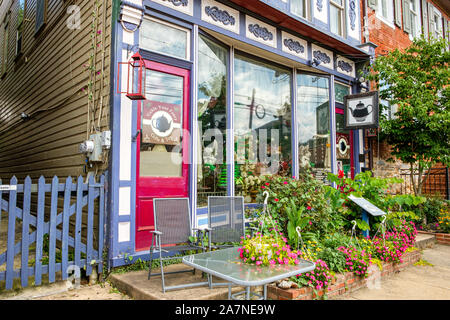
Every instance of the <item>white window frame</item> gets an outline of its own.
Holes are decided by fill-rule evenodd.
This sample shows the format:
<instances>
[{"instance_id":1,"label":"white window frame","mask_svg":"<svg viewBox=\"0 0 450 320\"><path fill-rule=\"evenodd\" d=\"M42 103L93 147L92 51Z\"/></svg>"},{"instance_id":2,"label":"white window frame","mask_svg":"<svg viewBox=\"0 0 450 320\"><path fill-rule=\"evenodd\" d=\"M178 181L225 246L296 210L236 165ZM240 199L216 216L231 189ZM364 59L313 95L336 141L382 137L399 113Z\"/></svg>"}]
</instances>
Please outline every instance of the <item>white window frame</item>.
<instances>
[{"instance_id":1,"label":"white window frame","mask_svg":"<svg viewBox=\"0 0 450 320\"><path fill-rule=\"evenodd\" d=\"M411 28L411 32L408 37L412 40L415 38L420 36L422 32L421 33L422 28L421 21L421 17L420 4L419 0L410 0L410 5L411 21L412 23ZM415 6L415 12L412 8L413 3Z\"/></svg>"},{"instance_id":2,"label":"white window frame","mask_svg":"<svg viewBox=\"0 0 450 320\"><path fill-rule=\"evenodd\" d=\"M395 29L394 20L394 1L392 0L378 0L377 3L376 17L383 22L392 28ZM382 14L384 6L385 3L386 5L386 12L387 16L386 17Z\"/></svg>"},{"instance_id":3,"label":"white window frame","mask_svg":"<svg viewBox=\"0 0 450 320\"><path fill-rule=\"evenodd\" d=\"M345 35L345 10L345 0L342 1L342 3L344 4L340 5L332 0L330 0L330 7L332 6L336 7L339 11L340 19L340 28L341 33L335 33L339 36L344 37ZM331 14L331 8L330 11L330 20L332 19Z\"/></svg>"},{"instance_id":4,"label":"white window frame","mask_svg":"<svg viewBox=\"0 0 450 320\"><path fill-rule=\"evenodd\" d=\"M438 38L435 36L439 36L439 38L443 38L443 32L442 15L441 13L436 7L432 6L432 11L433 12L429 13L429 18L431 22L432 31L431 29L430 32L435 38ZM435 21L435 17L438 17L438 26L436 26Z\"/></svg>"},{"instance_id":5,"label":"white window frame","mask_svg":"<svg viewBox=\"0 0 450 320\"><path fill-rule=\"evenodd\" d=\"M290 12L297 17L299 17L306 20L310 20L310 10L311 0L299 0L303 2L303 6L304 16L299 15L292 10L292 3L293 1L291 0L290 3Z\"/></svg>"}]
</instances>

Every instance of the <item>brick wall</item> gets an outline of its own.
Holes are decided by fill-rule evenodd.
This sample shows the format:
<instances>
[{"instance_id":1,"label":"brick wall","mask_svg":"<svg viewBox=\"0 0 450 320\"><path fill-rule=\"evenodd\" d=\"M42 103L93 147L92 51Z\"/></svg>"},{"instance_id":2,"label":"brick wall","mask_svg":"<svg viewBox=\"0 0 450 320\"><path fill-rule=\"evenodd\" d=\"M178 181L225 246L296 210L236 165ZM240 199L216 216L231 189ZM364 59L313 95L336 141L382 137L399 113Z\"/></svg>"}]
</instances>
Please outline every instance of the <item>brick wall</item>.
<instances>
[{"instance_id":1,"label":"brick wall","mask_svg":"<svg viewBox=\"0 0 450 320\"><path fill-rule=\"evenodd\" d=\"M351 272L347 272L343 274L337 274L335 278L335 282L327 288L327 295L329 299L331 299L348 294L357 290L368 286L370 282L374 280L375 277L385 278L403 270L408 266L409 266L420 260L421 254L419 250L416 250L404 253L402 257L403 263L382 263L382 271L379 271L378 266L372 265L368 278L363 278L356 276ZM314 293L311 287L306 287L286 289L279 288L274 285L269 285L267 289L267 295L268 299L277 300L311 300L317 298ZM324 290L320 290L317 294L321 298L324 294Z\"/></svg>"},{"instance_id":2,"label":"brick wall","mask_svg":"<svg viewBox=\"0 0 450 320\"><path fill-rule=\"evenodd\" d=\"M434 235L436 238L436 242L440 244L449 245L450 245L450 234L444 233L435 233L423 231L418 231L418 233Z\"/></svg>"}]
</instances>

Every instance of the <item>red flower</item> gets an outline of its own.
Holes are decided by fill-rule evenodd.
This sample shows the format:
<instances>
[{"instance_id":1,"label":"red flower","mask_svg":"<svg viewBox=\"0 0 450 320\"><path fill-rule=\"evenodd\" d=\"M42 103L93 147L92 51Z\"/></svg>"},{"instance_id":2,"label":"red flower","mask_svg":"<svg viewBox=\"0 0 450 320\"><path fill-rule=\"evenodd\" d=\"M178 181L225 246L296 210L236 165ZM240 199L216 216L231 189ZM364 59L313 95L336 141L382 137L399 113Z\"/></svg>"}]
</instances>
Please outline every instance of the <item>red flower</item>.
<instances>
[{"instance_id":1,"label":"red flower","mask_svg":"<svg viewBox=\"0 0 450 320\"><path fill-rule=\"evenodd\" d=\"M267 182L264 184L267 186L271 185Z\"/></svg>"},{"instance_id":2,"label":"red flower","mask_svg":"<svg viewBox=\"0 0 450 320\"><path fill-rule=\"evenodd\" d=\"M277 198L273 199L277 202L280 200Z\"/></svg>"},{"instance_id":3,"label":"red flower","mask_svg":"<svg viewBox=\"0 0 450 320\"><path fill-rule=\"evenodd\" d=\"M311 206L307 206L307 210L311 210L312 209Z\"/></svg>"},{"instance_id":4,"label":"red flower","mask_svg":"<svg viewBox=\"0 0 450 320\"><path fill-rule=\"evenodd\" d=\"M266 188L264 187L266 186L261 186L262 189Z\"/></svg>"},{"instance_id":5,"label":"red flower","mask_svg":"<svg viewBox=\"0 0 450 320\"><path fill-rule=\"evenodd\" d=\"M339 170L338 173L338 178L344 178L344 171L343 170Z\"/></svg>"}]
</instances>

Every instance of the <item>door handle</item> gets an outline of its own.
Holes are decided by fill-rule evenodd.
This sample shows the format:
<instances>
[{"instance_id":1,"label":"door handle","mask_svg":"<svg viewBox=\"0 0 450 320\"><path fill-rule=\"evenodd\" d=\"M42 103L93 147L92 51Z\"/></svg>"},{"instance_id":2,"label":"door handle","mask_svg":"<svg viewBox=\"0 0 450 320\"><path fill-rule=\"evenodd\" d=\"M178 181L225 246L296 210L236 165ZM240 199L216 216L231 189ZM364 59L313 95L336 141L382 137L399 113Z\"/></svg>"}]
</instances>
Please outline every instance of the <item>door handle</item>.
<instances>
[{"instance_id":1,"label":"door handle","mask_svg":"<svg viewBox=\"0 0 450 320\"><path fill-rule=\"evenodd\" d=\"M139 129L136 133L132 138L132 141L135 142L136 142L137 138L141 133L142 129Z\"/></svg>"}]
</instances>

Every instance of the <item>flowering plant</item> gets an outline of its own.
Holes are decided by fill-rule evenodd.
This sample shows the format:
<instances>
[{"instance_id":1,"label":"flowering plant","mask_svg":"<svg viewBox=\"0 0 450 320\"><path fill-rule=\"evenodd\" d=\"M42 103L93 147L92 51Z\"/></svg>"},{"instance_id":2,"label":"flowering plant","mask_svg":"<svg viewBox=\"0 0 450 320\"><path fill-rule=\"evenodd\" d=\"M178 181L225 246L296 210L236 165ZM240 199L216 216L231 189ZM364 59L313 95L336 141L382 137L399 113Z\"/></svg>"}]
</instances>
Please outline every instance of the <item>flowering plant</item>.
<instances>
[{"instance_id":1,"label":"flowering plant","mask_svg":"<svg viewBox=\"0 0 450 320\"><path fill-rule=\"evenodd\" d=\"M326 289L331 283L333 276L327 264L319 259L315 261L316 266L314 270L306 273L297 275L291 278L292 280L301 285L306 285L312 287L314 291L324 289Z\"/></svg>"},{"instance_id":2,"label":"flowering plant","mask_svg":"<svg viewBox=\"0 0 450 320\"><path fill-rule=\"evenodd\" d=\"M440 211L440 213L438 219L440 230L441 228L443 232L450 233L450 212L448 208L444 209L443 207Z\"/></svg>"},{"instance_id":3,"label":"flowering plant","mask_svg":"<svg viewBox=\"0 0 450 320\"><path fill-rule=\"evenodd\" d=\"M242 246L237 249L240 255L240 257L245 263L265 266L269 265L284 264L299 264L300 262L297 251L292 251L290 247L287 243L287 240L281 232L278 237L272 237L267 235L263 235L258 231L254 237L249 236L240 238L242 239L240 243Z\"/></svg>"},{"instance_id":4,"label":"flowering plant","mask_svg":"<svg viewBox=\"0 0 450 320\"><path fill-rule=\"evenodd\" d=\"M341 246L337 249L342 252L346 255L346 270L352 272L357 275L364 277L368 277L368 268L370 264L371 254L367 252L363 249L361 251L352 246L348 247Z\"/></svg>"}]
</instances>

